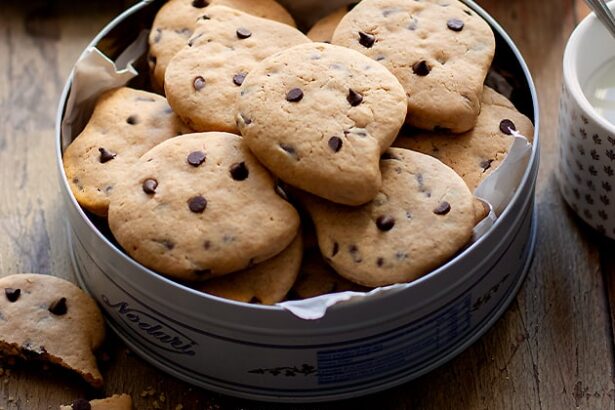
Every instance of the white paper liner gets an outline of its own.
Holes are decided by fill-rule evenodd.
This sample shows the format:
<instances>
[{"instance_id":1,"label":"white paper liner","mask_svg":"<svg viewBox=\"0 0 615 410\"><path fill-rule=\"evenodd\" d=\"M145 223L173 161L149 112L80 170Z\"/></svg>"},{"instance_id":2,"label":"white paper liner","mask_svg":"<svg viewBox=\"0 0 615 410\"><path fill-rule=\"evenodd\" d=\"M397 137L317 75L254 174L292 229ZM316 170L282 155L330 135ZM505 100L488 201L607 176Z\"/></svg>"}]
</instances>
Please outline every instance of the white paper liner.
<instances>
[{"instance_id":1,"label":"white paper liner","mask_svg":"<svg viewBox=\"0 0 615 410\"><path fill-rule=\"evenodd\" d=\"M92 47L86 50L75 65L73 72L73 81L62 125L62 135L64 147L81 131L92 113L97 97L105 91L125 85L138 74L132 65L146 50L148 33L145 29L137 39L122 53L115 63L98 50ZM475 195L487 203L490 209L488 216L475 226L473 233L473 242L488 232L515 193L528 164L532 148L527 139L517 132L513 131L514 140L509 152L498 168L477 187ZM311 320L322 318L329 307L341 303L381 296L385 294L401 291L413 283L405 283L376 288L368 292L344 292L329 294L298 301L288 301L275 304L302 319Z\"/></svg>"},{"instance_id":2,"label":"white paper liner","mask_svg":"<svg viewBox=\"0 0 615 410\"><path fill-rule=\"evenodd\" d=\"M72 72L73 79L71 89L66 106L65 114L62 123L62 144L64 149L84 127L91 115L98 97L107 90L123 86L139 74L132 64L147 51L147 41L149 30L144 30L134 42L113 62L95 47L89 47L82 54L75 65Z\"/></svg>"}]
</instances>

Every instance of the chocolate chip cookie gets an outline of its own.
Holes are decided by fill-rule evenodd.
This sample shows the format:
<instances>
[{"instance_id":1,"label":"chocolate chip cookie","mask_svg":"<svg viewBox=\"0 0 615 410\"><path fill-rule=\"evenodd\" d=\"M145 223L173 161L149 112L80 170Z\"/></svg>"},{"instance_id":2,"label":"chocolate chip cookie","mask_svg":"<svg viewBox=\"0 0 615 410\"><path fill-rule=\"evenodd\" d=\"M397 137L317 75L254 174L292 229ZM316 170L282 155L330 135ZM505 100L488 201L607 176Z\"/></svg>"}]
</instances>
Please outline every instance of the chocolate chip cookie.
<instances>
[{"instance_id":1,"label":"chocolate chip cookie","mask_svg":"<svg viewBox=\"0 0 615 410\"><path fill-rule=\"evenodd\" d=\"M466 132L474 126L480 110L480 99L483 84L494 55L495 43L493 32L487 23L466 5L456 0L430 0L416 1L394 0L363 0L341 20L334 33L332 43L352 48L380 62L394 74L405 88L408 105L408 124L423 129L448 129L454 132Z\"/></svg>"},{"instance_id":2,"label":"chocolate chip cookie","mask_svg":"<svg viewBox=\"0 0 615 410\"><path fill-rule=\"evenodd\" d=\"M240 130L251 150L264 165L285 182L334 202L350 205L359 205L372 200L378 191L381 181L379 157L393 141L404 120L406 113L406 100L403 88L391 73L378 63L353 50L323 43L309 43L287 49L263 61L246 77L241 88L237 118Z\"/></svg>"},{"instance_id":3,"label":"chocolate chip cookie","mask_svg":"<svg viewBox=\"0 0 615 410\"><path fill-rule=\"evenodd\" d=\"M47 361L76 372L94 387L101 388L104 380L97 367L94 351L102 345L105 335L105 327L102 315L94 300L72 283L54 276L37 274L17 274L0 278L0 351L7 355Z\"/></svg>"},{"instance_id":4,"label":"chocolate chip cookie","mask_svg":"<svg viewBox=\"0 0 615 410\"><path fill-rule=\"evenodd\" d=\"M296 210L276 193L274 179L249 151L241 137L231 134L214 132L185 135L165 141L143 155L131 168L124 181L113 193L109 210L109 226L115 238L128 254L143 265L163 274L182 280L197 281L241 270L270 258L284 250L297 234L299 219Z\"/></svg>"},{"instance_id":5,"label":"chocolate chip cookie","mask_svg":"<svg viewBox=\"0 0 615 410\"><path fill-rule=\"evenodd\" d=\"M109 197L117 182L124 179L126 170L143 154L162 141L190 131L172 111L165 98L153 93L123 87L106 92L98 99L93 113L86 127L66 149L63 156L63 164L67 179L73 194L81 206L99 216L107 216Z\"/></svg>"},{"instance_id":6,"label":"chocolate chip cookie","mask_svg":"<svg viewBox=\"0 0 615 410\"><path fill-rule=\"evenodd\" d=\"M168 64L172 57L187 44L192 35L200 17L208 13L210 5L221 5L236 9L257 16L273 20L290 25L295 26L294 20L286 10L274 0L170 0L157 12L149 37L150 48L148 58L154 87L159 91L163 90L165 72Z\"/></svg>"},{"instance_id":7,"label":"chocolate chip cookie","mask_svg":"<svg viewBox=\"0 0 615 410\"><path fill-rule=\"evenodd\" d=\"M475 127L466 133L458 134L453 134L441 132L424 132L413 130L403 130L392 145L424 153L437 158L457 172L464 180L472 191L502 163L508 152L514 139L511 130L516 130L532 141L534 130L532 122L524 115L517 111L513 104L507 99L489 87L485 87L481 99L481 111Z\"/></svg>"},{"instance_id":8,"label":"chocolate chip cookie","mask_svg":"<svg viewBox=\"0 0 615 410\"><path fill-rule=\"evenodd\" d=\"M190 43L175 55L168 66L165 77L165 91L170 104L178 115L196 131L222 131L238 133L236 121L237 101L240 91L240 87L246 76L258 62L279 51L294 45L311 41L307 37L293 27L273 21L256 17L224 6L212 6L207 9L207 18L201 20Z\"/></svg>"},{"instance_id":9,"label":"chocolate chip cookie","mask_svg":"<svg viewBox=\"0 0 615 410\"><path fill-rule=\"evenodd\" d=\"M301 196L302 200L315 224L320 250L327 261L339 274L356 283L366 286L374 287L411 281L438 267L454 256L471 238L475 220L473 196L462 179L450 168L430 156L399 148L391 148L384 153L380 164L383 177L383 184L374 200L360 207L340 206L313 196Z\"/></svg>"}]
</instances>

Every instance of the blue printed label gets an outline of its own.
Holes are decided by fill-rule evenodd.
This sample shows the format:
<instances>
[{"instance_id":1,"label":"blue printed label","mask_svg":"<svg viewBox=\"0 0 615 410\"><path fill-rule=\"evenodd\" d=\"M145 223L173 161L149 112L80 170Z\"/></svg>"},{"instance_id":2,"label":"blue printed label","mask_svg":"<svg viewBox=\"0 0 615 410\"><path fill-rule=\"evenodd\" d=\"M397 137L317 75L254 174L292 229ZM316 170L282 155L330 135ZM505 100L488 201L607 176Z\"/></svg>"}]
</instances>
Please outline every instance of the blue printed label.
<instances>
[{"instance_id":1,"label":"blue printed label","mask_svg":"<svg viewBox=\"0 0 615 410\"><path fill-rule=\"evenodd\" d=\"M471 301L471 295L468 293L454 303L441 309L434 314L415 322L404 328L368 343L346 348L330 350L322 350L317 353L318 367L318 384L340 383L378 377L404 369L418 367L422 362L426 362L452 346L470 329Z\"/></svg>"}]
</instances>

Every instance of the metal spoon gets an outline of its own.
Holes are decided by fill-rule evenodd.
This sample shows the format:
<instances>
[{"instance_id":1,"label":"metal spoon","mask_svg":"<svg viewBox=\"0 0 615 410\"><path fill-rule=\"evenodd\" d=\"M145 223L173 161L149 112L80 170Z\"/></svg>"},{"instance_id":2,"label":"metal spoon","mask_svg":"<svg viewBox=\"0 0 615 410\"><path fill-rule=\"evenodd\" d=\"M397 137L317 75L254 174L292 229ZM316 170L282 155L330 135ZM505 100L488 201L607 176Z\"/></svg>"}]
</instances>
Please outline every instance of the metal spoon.
<instances>
[{"instance_id":1,"label":"metal spoon","mask_svg":"<svg viewBox=\"0 0 615 410\"><path fill-rule=\"evenodd\" d=\"M615 18L606 4L604 0L585 0L588 5L594 12L598 18L602 23L609 31L614 38L615 36Z\"/></svg>"}]
</instances>

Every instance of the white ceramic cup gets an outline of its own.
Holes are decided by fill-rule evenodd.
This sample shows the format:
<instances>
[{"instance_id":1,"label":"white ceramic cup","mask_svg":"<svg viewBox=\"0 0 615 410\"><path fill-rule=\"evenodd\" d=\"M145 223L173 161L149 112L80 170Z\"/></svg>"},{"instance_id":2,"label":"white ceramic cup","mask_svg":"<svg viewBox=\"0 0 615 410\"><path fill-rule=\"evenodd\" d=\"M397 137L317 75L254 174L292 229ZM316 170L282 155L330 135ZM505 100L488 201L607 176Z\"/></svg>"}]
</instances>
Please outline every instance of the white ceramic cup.
<instances>
[{"instance_id":1,"label":"white ceramic cup","mask_svg":"<svg viewBox=\"0 0 615 410\"><path fill-rule=\"evenodd\" d=\"M615 239L615 125L600 116L590 104L582 90L594 72L615 56L615 40L592 13L581 22L568 40L563 59L563 84L560 99L559 124L559 137L560 147L558 179L562 195L574 211L588 224L608 237ZM615 10L615 1L608 6Z\"/></svg>"}]
</instances>

